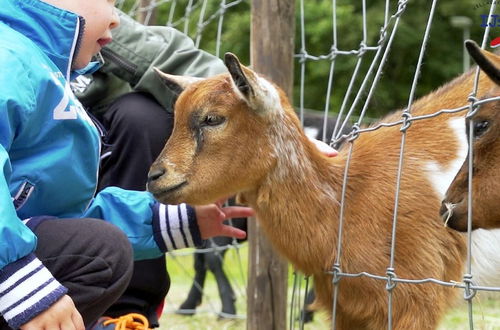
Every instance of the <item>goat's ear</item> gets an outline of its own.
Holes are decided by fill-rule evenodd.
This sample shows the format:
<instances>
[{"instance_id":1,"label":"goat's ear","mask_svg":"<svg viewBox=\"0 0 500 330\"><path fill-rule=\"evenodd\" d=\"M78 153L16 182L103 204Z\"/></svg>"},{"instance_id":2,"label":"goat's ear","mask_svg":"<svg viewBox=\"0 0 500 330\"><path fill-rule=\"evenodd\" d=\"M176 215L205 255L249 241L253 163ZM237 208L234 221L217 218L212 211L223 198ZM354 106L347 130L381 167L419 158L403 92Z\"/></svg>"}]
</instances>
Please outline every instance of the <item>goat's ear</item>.
<instances>
[{"instance_id":1,"label":"goat's ear","mask_svg":"<svg viewBox=\"0 0 500 330\"><path fill-rule=\"evenodd\" d=\"M204 79L202 78L183 76L173 75L165 73L158 69L159 68L153 67L155 72L161 80L175 95L179 95L183 90L193 83L199 81Z\"/></svg>"},{"instance_id":2,"label":"goat's ear","mask_svg":"<svg viewBox=\"0 0 500 330\"><path fill-rule=\"evenodd\" d=\"M500 68L499 70L500 62L500 56L497 55L482 49L475 42L471 40L465 41L465 46L468 52L480 68L492 81L498 85L500 85Z\"/></svg>"},{"instance_id":3,"label":"goat's ear","mask_svg":"<svg viewBox=\"0 0 500 330\"><path fill-rule=\"evenodd\" d=\"M224 59L225 64L230 74L233 83L240 95L246 102L250 108L262 114L278 110L281 106L279 92L273 84L260 76L249 68L241 65L237 57L231 53L226 53Z\"/></svg>"},{"instance_id":4,"label":"goat's ear","mask_svg":"<svg viewBox=\"0 0 500 330\"><path fill-rule=\"evenodd\" d=\"M252 96L254 93L253 89L248 79L253 77L247 77L238 58L233 54L229 52L225 54L224 61L227 68L237 89L242 93L244 97L248 98Z\"/></svg>"}]
</instances>

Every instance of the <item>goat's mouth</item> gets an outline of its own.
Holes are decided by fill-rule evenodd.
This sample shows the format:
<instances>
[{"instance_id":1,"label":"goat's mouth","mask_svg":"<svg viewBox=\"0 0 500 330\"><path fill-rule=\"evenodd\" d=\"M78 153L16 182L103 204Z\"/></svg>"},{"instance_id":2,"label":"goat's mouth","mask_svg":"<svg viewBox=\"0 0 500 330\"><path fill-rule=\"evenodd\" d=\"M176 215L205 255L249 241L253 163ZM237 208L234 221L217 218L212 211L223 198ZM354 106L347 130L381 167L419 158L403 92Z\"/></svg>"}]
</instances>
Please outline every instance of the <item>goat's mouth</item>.
<instances>
[{"instance_id":1,"label":"goat's mouth","mask_svg":"<svg viewBox=\"0 0 500 330\"><path fill-rule=\"evenodd\" d=\"M452 218L454 209L456 206L456 204L449 202L443 202L441 207L440 214L445 226L448 226L448 223L451 218Z\"/></svg>"},{"instance_id":2,"label":"goat's mouth","mask_svg":"<svg viewBox=\"0 0 500 330\"><path fill-rule=\"evenodd\" d=\"M467 216L464 212L463 205L463 201L456 203L444 200L440 210L440 214L445 226L460 232L465 232L468 230L467 225Z\"/></svg>"},{"instance_id":3,"label":"goat's mouth","mask_svg":"<svg viewBox=\"0 0 500 330\"><path fill-rule=\"evenodd\" d=\"M164 188L156 187L157 186L149 187L148 188L148 189L158 201L165 203L169 203L172 199L173 195L184 187L188 183L187 181L183 181L183 182Z\"/></svg>"}]
</instances>

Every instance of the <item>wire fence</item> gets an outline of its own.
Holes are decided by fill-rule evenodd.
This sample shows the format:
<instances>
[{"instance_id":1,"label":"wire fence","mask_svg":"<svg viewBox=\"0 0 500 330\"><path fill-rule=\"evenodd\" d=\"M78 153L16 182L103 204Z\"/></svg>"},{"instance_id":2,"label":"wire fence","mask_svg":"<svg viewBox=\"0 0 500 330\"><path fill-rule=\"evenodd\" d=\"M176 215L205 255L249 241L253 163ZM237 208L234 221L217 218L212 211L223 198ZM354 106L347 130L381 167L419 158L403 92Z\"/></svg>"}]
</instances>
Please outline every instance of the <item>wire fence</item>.
<instances>
[{"instance_id":1,"label":"wire fence","mask_svg":"<svg viewBox=\"0 0 500 330\"><path fill-rule=\"evenodd\" d=\"M140 19L143 24L150 25L161 25L173 27L191 37L198 48L203 38L210 38L215 41L215 49L204 49L219 57L221 56L220 49L222 42L222 34L224 23L225 13L230 12L233 7L249 2L246 0L146 0L138 0L132 1L122 0L118 0L116 5L125 11L128 15ZM165 12L167 19L166 21L156 21L157 12L161 10ZM211 33L206 33L207 27L215 27L215 34Z\"/></svg>"},{"instance_id":2,"label":"wire fence","mask_svg":"<svg viewBox=\"0 0 500 330\"><path fill-rule=\"evenodd\" d=\"M450 287L463 289L468 306L468 324L470 329L474 329L473 302L477 291L500 291L500 287L485 287L474 285L473 277L471 273L471 232L472 210L471 197L472 177L469 177L469 207L466 269L461 283L432 278L418 279L405 279L397 277L394 263L396 247L396 230L398 223L398 212L400 204L401 178L403 174L403 165L407 131L413 122L430 119L448 113L464 112L464 117L471 118L481 105L490 102L499 101L499 96L481 100L476 99L479 75L479 69L476 70L474 85L466 101L470 103L455 109L441 109L430 115L412 116L412 109L432 26L438 0L433 0L429 8L429 14L422 40L418 60L409 93L407 106L403 110L399 119L395 121L381 122L369 127L362 128L362 124L373 95L389 57L394 38L397 34L400 21L407 12L408 0L399 0L394 11L390 9L394 2L385 1L384 23L380 28L379 38L376 45L367 45L367 28L376 28L367 26L366 2L362 0L362 36L357 49L338 49L338 41L336 0L332 4L333 36L333 43L328 54L312 55L308 53L305 36L306 26L303 19L308 15L304 11L304 0L300 0L300 52L296 54L300 67L300 109L303 109L303 101L306 96L304 85L307 61L330 61L330 68L327 80L327 89L324 112L325 116L333 110L338 113L339 119L329 142L336 147L345 142L349 151L343 181L340 211L337 252L336 260L331 270L334 286L334 302L332 324L333 328L336 317L340 278L366 277L386 282L389 315L388 322L388 329L393 329L392 316L394 303L393 298L393 290L398 283L422 284L433 283ZM362 134L393 126L400 126L401 139L391 239L390 260L386 270L386 277L366 272L350 273L343 272L341 265L344 219L344 211L347 187L349 183L348 174L355 141ZM329 99L334 92L334 81L341 78L335 75L336 62L340 56L352 56L357 58L347 90L341 91L344 95L340 109L329 109ZM371 52L375 53L368 69L363 72L360 68L366 54ZM496 25L489 22L486 26L481 44L483 50L487 44L490 28ZM353 114L359 114L348 134L342 134L343 129L353 118ZM495 13L496 1L491 1L487 19L492 19ZM360 74L363 78L361 85L356 89L352 87ZM469 143L469 156L473 153L473 143ZM469 162L469 173L473 173L472 162ZM356 94L351 102L352 94ZM329 137L323 136L324 141Z\"/></svg>"},{"instance_id":3,"label":"wire fence","mask_svg":"<svg viewBox=\"0 0 500 330\"><path fill-rule=\"evenodd\" d=\"M400 283L417 285L431 283L463 290L463 294L468 310L468 328L474 329L473 303L478 291L499 292L500 288L475 285L471 269L471 230L467 234L467 253L466 268L461 283L434 278L408 279L398 277L395 263L396 239L400 205L400 185L403 172L408 130L413 123L452 113L463 113L464 117L471 118L480 106L488 102L496 102L500 100L499 96L478 100L477 96L479 69L475 74L474 85L463 106L451 109L443 109L427 115L413 115L412 111L434 20L438 1L428 2L428 14L421 40L417 63L408 63L415 68L406 103L400 117L386 122L379 122L370 126L363 126L373 120L368 117L368 111L386 66L390 63L393 42L398 33L401 21L406 15L412 15L408 11L409 0L384 1L382 25L374 25L370 23L366 0L360 0L360 37L354 47L349 48L341 47L339 25L338 5L336 0L331 0L331 12L324 15L324 20L331 21L332 42L325 53L315 53L310 48L306 33L311 26L320 22L309 22L304 0L297 0L298 33L296 37L296 89L298 96L296 103L299 116L303 121L309 89L325 88L323 113L324 123L322 139L336 146L343 144L348 151L348 155L342 188L336 258L331 270L334 286L332 328L336 319L339 284L342 278L366 277L386 283L388 311L389 309L388 328L392 330L393 289ZM351 273L342 271L343 235L346 193L349 182L349 166L356 141L360 135L395 126L400 126L401 138L390 243L390 254L385 276L365 272ZM146 25L160 12L169 19L154 24L172 26L191 36L199 47L205 39L215 40L215 49L207 50L221 57L225 19L236 8L249 5L250 0L148 0L136 1L118 0L117 5L133 16L141 16ZM290 304L289 329L304 328L303 314L306 292L312 285L307 277L295 274ZM328 63L328 69L324 76L322 86L306 86L308 68L319 63ZM234 242L230 245L195 250L195 253L216 253L226 249L239 249L241 244ZM244 299L246 275L240 260L240 279L237 290L239 299ZM338 64L348 58L353 63L350 72L339 74L337 68ZM486 24L480 45L485 48L493 24ZM496 1L489 1L488 19L494 19L496 11ZM327 126L327 119L334 112L338 120L332 131ZM349 81L345 89L336 88L336 83L340 78ZM179 251L170 254L172 262L189 252ZM472 219L472 198L469 190L469 229ZM368 35L378 30L378 39L373 43ZM333 106L331 100L335 96L341 99L338 106ZM221 315L214 303L209 303L211 311ZM232 317L245 318L244 312ZM473 143L469 147L469 155L473 154ZM215 31L215 35L206 35L207 31ZM469 162L469 173L473 172ZM470 177L469 188L473 184ZM185 274L193 274L186 269ZM350 126L349 133L345 133Z\"/></svg>"}]
</instances>

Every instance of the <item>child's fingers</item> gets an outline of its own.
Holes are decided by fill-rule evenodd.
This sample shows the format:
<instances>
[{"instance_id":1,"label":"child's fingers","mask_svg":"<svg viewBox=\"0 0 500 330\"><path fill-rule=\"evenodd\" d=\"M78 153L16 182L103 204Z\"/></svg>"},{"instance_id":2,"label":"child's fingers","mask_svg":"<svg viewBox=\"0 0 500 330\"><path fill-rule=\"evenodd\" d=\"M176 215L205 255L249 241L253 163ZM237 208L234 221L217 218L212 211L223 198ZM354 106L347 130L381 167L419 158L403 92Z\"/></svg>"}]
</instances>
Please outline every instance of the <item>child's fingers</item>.
<instances>
[{"instance_id":1,"label":"child's fingers","mask_svg":"<svg viewBox=\"0 0 500 330\"><path fill-rule=\"evenodd\" d=\"M222 231L221 236L225 236L232 237L240 239L244 239L246 236L246 232L242 230L228 225L224 225Z\"/></svg>"},{"instance_id":2,"label":"child's fingers","mask_svg":"<svg viewBox=\"0 0 500 330\"><path fill-rule=\"evenodd\" d=\"M226 203L230 196L225 196L227 197L224 197L216 201L215 203L219 208L223 208L221 207Z\"/></svg>"},{"instance_id":3,"label":"child's fingers","mask_svg":"<svg viewBox=\"0 0 500 330\"><path fill-rule=\"evenodd\" d=\"M255 211L252 208L240 206L231 206L229 207L225 207L221 210L224 212L225 216L226 219L233 218L239 218L250 217L255 215Z\"/></svg>"}]
</instances>

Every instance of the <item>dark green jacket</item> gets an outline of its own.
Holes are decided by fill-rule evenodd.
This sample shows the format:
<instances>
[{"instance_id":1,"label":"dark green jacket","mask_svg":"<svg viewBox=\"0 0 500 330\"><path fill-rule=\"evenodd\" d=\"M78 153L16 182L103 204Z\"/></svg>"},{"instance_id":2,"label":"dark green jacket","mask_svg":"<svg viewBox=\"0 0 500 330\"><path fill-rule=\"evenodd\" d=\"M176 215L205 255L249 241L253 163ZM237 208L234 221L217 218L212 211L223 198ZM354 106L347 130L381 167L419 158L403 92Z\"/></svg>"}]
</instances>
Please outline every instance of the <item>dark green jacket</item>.
<instances>
[{"instance_id":1,"label":"dark green jacket","mask_svg":"<svg viewBox=\"0 0 500 330\"><path fill-rule=\"evenodd\" d=\"M80 79L76 84L75 93L86 108L98 116L116 98L132 90L147 92L153 95L158 102L168 111L172 111L171 106L172 94L161 82L151 68L156 67L165 72L173 74L202 77L207 77L226 71L224 64L219 58L195 47L193 41L186 35L171 27L159 26L145 26L135 21L128 16L120 12L121 25L113 31L113 41L101 51L104 63L102 68L85 81Z\"/></svg>"}]
</instances>

